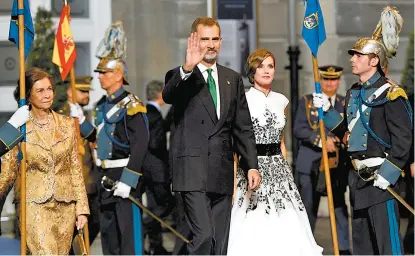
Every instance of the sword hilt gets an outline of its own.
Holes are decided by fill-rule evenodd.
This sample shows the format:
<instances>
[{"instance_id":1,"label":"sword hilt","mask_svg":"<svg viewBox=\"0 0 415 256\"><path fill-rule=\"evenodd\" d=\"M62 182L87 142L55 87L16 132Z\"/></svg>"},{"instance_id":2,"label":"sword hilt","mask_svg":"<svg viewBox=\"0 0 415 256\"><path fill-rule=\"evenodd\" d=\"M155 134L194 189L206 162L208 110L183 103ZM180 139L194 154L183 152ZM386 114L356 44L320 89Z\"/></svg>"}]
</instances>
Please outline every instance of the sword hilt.
<instances>
[{"instance_id":1,"label":"sword hilt","mask_svg":"<svg viewBox=\"0 0 415 256\"><path fill-rule=\"evenodd\" d=\"M113 180L110 178L106 176L103 176L101 180L101 185L105 190L109 192L114 190L115 189L115 185L119 182Z\"/></svg>"}]
</instances>

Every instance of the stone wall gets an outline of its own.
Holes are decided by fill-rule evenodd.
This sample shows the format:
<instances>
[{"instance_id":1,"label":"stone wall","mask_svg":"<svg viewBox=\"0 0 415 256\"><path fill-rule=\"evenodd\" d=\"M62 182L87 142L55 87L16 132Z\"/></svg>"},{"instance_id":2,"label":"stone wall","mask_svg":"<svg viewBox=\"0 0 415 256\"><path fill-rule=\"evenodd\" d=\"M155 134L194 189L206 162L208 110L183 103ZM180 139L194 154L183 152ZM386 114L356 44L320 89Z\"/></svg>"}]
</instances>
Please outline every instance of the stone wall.
<instances>
[{"instance_id":1,"label":"stone wall","mask_svg":"<svg viewBox=\"0 0 415 256\"><path fill-rule=\"evenodd\" d=\"M112 0L112 20L122 20L127 33L128 43L128 55L129 79L132 85L130 89L144 99L145 93L145 84L152 79L163 79L166 71L184 62L187 38L191 24L196 17L208 15L207 0ZM383 7L388 4L397 7L405 20L400 42L401 42L398 56L390 62L390 77L399 82L404 65L408 36L413 27L414 17L414 4L412 0L379 0L375 1L361 0L320 0L326 26L327 40L320 48L318 59L320 65L333 64L343 66L345 70L340 92L344 93L351 84L356 81L356 77L351 74L347 49L351 48L358 38L371 36L380 17L380 13ZM276 58L276 74L273 89L284 94L290 99L290 88L289 73L284 67L289 64L287 52L288 44L288 0L258 0L258 20L259 26L258 37L259 47L265 47L272 51ZM299 63L304 68L300 71L299 88L300 97L314 90L311 55L301 36L302 23L304 12L303 0L297 0L296 10L297 16L297 39L301 51ZM287 148L291 148L291 130L286 128ZM287 127L290 127L291 118L289 115Z\"/></svg>"}]
</instances>

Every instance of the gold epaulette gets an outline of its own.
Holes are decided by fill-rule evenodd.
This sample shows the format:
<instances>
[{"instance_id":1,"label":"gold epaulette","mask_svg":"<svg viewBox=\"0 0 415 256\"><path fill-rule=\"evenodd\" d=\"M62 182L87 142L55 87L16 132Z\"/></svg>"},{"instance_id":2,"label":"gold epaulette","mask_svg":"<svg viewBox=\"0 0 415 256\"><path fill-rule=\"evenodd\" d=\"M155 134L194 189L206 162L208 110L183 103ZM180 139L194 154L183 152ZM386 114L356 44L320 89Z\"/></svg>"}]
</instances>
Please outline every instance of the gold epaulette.
<instances>
[{"instance_id":1,"label":"gold epaulette","mask_svg":"<svg viewBox=\"0 0 415 256\"><path fill-rule=\"evenodd\" d=\"M408 97L404 89L400 87L397 83L392 80L388 79L387 81L390 85L391 83L391 87L390 87L386 97L390 100L392 101L398 98L399 97L403 97L404 99L408 99Z\"/></svg>"},{"instance_id":2,"label":"gold epaulette","mask_svg":"<svg viewBox=\"0 0 415 256\"><path fill-rule=\"evenodd\" d=\"M70 107L68 103L69 102L65 102L61 108L57 111L60 114L65 115L69 115L70 111Z\"/></svg>"},{"instance_id":3,"label":"gold epaulette","mask_svg":"<svg viewBox=\"0 0 415 256\"><path fill-rule=\"evenodd\" d=\"M132 116L130 115L134 115L138 113L146 113L147 111L145 106L141 100L135 95L131 94L129 94L130 100L126 107L127 109L127 115Z\"/></svg>"}]
</instances>

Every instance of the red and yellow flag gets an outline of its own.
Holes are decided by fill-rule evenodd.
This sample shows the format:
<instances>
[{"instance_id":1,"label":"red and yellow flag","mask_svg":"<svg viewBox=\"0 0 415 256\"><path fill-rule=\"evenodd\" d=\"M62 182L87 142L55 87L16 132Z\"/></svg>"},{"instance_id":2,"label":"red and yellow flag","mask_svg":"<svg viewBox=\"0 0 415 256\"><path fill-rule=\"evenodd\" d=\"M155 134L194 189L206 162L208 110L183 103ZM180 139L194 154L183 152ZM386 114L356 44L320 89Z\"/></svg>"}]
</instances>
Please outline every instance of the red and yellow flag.
<instances>
[{"instance_id":1,"label":"red and yellow flag","mask_svg":"<svg viewBox=\"0 0 415 256\"><path fill-rule=\"evenodd\" d=\"M70 29L70 9L69 5L65 5L62 10L59 23L57 30L54 46L52 61L59 67L61 75L62 80L65 80L71 69L72 68L76 58L76 51L72 33Z\"/></svg>"}]
</instances>

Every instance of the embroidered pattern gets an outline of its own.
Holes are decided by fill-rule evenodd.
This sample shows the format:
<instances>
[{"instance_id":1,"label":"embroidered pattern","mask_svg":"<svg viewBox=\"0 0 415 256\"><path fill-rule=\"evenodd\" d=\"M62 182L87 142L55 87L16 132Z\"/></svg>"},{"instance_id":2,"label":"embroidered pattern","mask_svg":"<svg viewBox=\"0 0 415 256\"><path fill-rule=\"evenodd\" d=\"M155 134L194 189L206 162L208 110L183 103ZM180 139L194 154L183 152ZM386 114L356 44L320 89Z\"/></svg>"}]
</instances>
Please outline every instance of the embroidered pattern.
<instances>
[{"instance_id":1,"label":"embroidered pattern","mask_svg":"<svg viewBox=\"0 0 415 256\"><path fill-rule=\"evenodd\" d=\"M269 215L272 203L277 212L286 208L286 203L290 202L301 211L305 210L299 193L294 181L293 176L289 164L281 154L271 156L258 156L259 171L262 177L261 185L259 189L255 191L248 191L247 181L244 172L238 168L237 177L237 189L241 191L241 196L237 200L238 207L242 207L246 199L248 202L247 212L251 210L255 210L259 204L265 204L264 207L267 214ZM266 106L261 115L256 111L251 112L251 117L255 134L256 144L263 144L280 143L281 141L286 120L285 116L279 116L271 111ZM253 113L258 113L258 115Z\"/></svg>"}]
</instances>

